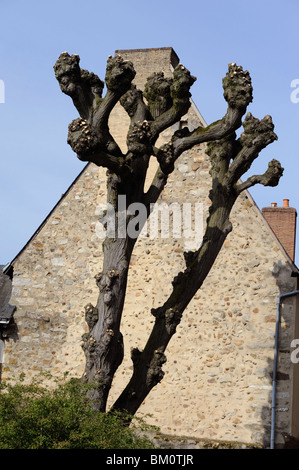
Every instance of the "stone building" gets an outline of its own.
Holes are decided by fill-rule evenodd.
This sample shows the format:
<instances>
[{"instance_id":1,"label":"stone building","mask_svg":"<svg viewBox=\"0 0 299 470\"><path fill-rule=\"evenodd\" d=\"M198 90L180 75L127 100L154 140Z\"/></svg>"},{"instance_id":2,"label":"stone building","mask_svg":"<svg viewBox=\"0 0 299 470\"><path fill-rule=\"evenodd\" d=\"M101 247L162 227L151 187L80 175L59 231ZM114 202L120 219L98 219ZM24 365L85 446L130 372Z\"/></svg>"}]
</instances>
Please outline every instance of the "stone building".
<instances>
[{"instance_id":1,"label":"stone building","mask_svg":"<svg viewBox=\"0 0 299 470\"><path fill-rule=\"evenodd\" d=\"M294 263L294 246L296 223L296 210L290 207L278 207L274 204L260 211L249 193L245 191L237 200L231 216L233 229L204 284L184 313L182 321L166 352L165 376L147 398L139 410L139 416L152 415L146 420L159 426L162 433L178 437L232 441L269 446L271 435L275 437L275 447L283 443L282 432L299 438L299 372L291 342L299 336L299 309L296 295L278 296L297 290L298 270ZM10 303L16 307L12 320L1 328L5 348L3 358L3 378L15 378L23 372L28 380L41 369L60 377L66 372L79 377L85 368L81 337L86 330L83 307L90 302L95 303L98 291L93 277L101 270L102 252L98 218L106 198L106 171L88 163L20 252L5 269L12 279L13 288ZM149 308L159 306L171 292L171 279L183 268L186 239L174 236L153 238L144 236L138 240L132 257L128 288L121 329L124 337L125 358L116 375L109 403L113 402L129 379L132 369L129 349L144 346L154 320ZM208 195L210 186L209 163L204 144L182 154L159 201L167 204L188 202L192 205L200 203L206 217L209 203ZM125 59L133 61L137 74L135 81L142 88L148 75L161 70L169 76L179 60L172 48L116 51ZM117 142L124 148L128 117L121 106L115 106L110 119L110 129ZM206 124L193 102L191 108L179 125L191 128ZM160 138L168 141L173 129L168 129ZM276 404L272 414L272 399ZM151 174L156 166L152 161Z\"/></svg>"}]
</instances>

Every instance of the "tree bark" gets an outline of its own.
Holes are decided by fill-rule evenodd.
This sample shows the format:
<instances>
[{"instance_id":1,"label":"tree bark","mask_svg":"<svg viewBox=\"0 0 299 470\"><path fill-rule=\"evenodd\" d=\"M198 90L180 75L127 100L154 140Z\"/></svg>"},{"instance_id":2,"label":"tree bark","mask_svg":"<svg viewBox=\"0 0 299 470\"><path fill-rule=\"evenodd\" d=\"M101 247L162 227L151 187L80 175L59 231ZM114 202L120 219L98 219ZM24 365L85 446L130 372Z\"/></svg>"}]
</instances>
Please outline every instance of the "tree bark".
<instances>
[{"instance_id":1,"label":"tree bark","mask_svg":"<svg viewBox=\"0 0 299 470\"><path fill-rule=\"evenodd\" d=\"M86 307L86 318L89 328L89 334L84 336L83 349L86 355L85 380L96 383L91 395L95 408L105 412L108 396L115 373L123 359L123 339L120 329L121 318L125 299L129 266L132 253L137 238L129 237L128 226L133 216L128 210L131 203L140 201L140 185L135 183L145 178L148 158L144 157L144 164L138 165L138 177L133 171L130 184L128 184L128 178L125 179L125 186L121 177L113 173L108 174L107 185L107 201L113 209L110 221L114 227L114 235L107 226L107 236L103 243L103 270L95 276L99 292L98 301L94 308L90 303ZM137 233L142 230L141 224Z\"/></svg>"},{"instance_id":2,"label":"tree bark","mask_svg":"<svg viewBox=\"0 0 299 470\"><path fill-rule=\"evenodd\" d=\"M128 270L132 249L133 248L127 239L119 239L115 238L104 241L104 262L103 271L96 276L96 281L100 291L96 308L89 305L86 308L86 318L87 322L91 328L89 334L85 339L83 347L86 357L85 377L88 382L97 382L92 394L95 408L105 412L107 399L114 375L123 358L123 342L122 335L120 331L120 323L126 291ZM91 321L87 320L91 316Z\"/></svg>"}]
</instances>

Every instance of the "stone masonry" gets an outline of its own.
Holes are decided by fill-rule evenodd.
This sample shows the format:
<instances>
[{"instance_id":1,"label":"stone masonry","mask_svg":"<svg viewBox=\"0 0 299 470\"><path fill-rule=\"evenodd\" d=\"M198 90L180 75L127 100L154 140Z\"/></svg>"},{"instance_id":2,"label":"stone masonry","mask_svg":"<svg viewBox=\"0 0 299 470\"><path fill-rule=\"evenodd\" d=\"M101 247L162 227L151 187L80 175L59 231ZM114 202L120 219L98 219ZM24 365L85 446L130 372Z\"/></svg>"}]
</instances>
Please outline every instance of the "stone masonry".
<instances>
[{"instance_id":1,"label":"stone masonry","mask_svg":"<svg viewBox=\"0 0 299 470\"><path fill-rule=\"evenodd\" d=\"M160 427L162 434L269 445L274 341L277 295L297 289L297 278L290 275L297 269L270 228L247 191L236 202L231 218L233 229L208 277L184 313L182 321L166 352L165 377L150 394L139 410L139 416L145 416L147 421ZM94 277L102 268L102 241L99 237L98 222L101 206L106 200L106 171L92 164L88 164L29 242L11 263L14 269L11 304L17 306L14 316L15 327L5 341L3 378L16 378L23 372L28 381L42 369L60 377L67 371L72 376L80 376L85 368L81 337L87 329L84 318L84 306L90 302L95 304L98 293ZM126 299L121 329L124 336L125 358L116 375L109 401L110 405L126 384L132 371L130 349L144 346L154 320L149 309L160 306L171 292L171 280L184 266L185 238L163 237L160 228L159 237L152 238L144 233L137 243L132 258ZM181 155L158 204L202 203L205 220L208 211L210 186L209 161L203 144ZM281 431L292 433L298 424L292 411L298 400L293 390L295 366L290 359L290 344L296 332L296 297L291 297L283 303L280 333L276 425L276 442L283 443ZM125 59L132 60L137 71L138 84L141 88L147 75L163 68L169 74L178 59L171 47L154 50L118 51ZM110 128L120 145L124 147L128 118L121 107L117 106L111 116ZM191 126L206 125L194 103L181 124ZM168 129L160 139L168 141L173 129Z\"/></svg>"}]
</instances>

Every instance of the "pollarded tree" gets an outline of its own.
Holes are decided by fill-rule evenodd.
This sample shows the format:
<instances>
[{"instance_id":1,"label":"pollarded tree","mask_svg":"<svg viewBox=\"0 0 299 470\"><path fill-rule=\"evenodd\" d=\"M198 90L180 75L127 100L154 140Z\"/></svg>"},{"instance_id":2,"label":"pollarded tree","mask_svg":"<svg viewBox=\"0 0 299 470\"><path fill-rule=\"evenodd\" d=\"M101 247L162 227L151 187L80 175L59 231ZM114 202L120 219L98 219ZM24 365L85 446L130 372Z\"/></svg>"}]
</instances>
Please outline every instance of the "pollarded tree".
<instances>
[{"instance_id":1,"label":"pollarded tree","mask_svg":"<svg viewBox=\"0 0 299 470\"><path fill-rule=\"evenodd\" d=\"M107 91L103 98L104 83L98 76L79 67L79 56L62 52L54 67L56 77L63 92L71 97L80 116L69 125L68 142L80 160L90 162L107 168L107 202L113 207L115 216L115 233L106 237L103 243L103 270L96 278L99 291L97 306L87 304L85 310L89 333L85 335L83 347L86 356L85 379L99 384L94 390L93 396L96 408L105 412L108 396L115 373L123 359L123 343L120 326L125 297L130 259L137 238L131 236L127 228L135 215L126 210L133 203L142 204L146 209L146 218L138 227L139 234L154 204L167 183L168 175L174 171L175 162L182 153L196 145L206 142L211 165L212 184L209 196L211 203L202 244L199 248L185 254L186 268L172 280L173 290L163 306L150 310L155 319L151 333L143 350L132 349L133 372L131 379L112 407L134 414L150 391L163 377L162 365L166 360L164 352L180 321L185 309L206 278L227 236L231 231L230 213L237 198L243 190L259 183L265 186L276 186L284 170L277 160L272 160L264 174L251 176L242 183L241 178L249 169L261 150L277 139L271 117L267 116L260 120L248 113L242 122L248 105L252 100L252 88L250 74L234 63L229 64L227 73L223 81L224 97L228 106L224 117L206 127L199 127L191 132L187 129L176 131L167 144L157 147L156 143L161 132L178 122L190 107L190 88L196 79L181 63L174 70L172 78L165 78L162 73L156 73L149 77L143 93L132 84L135 74L132 62L125 61L118 55L108 57L105 80ZM131 118L127 136L127 152L123 153L110 133L108 123L109 116L118 100ZM143 190L151 155L160 163L148 191ZM244 129L238 139L235 132L242 124ZM125 196L126 207L119 205L120 196Z\"/></svg>"}]
</instances>

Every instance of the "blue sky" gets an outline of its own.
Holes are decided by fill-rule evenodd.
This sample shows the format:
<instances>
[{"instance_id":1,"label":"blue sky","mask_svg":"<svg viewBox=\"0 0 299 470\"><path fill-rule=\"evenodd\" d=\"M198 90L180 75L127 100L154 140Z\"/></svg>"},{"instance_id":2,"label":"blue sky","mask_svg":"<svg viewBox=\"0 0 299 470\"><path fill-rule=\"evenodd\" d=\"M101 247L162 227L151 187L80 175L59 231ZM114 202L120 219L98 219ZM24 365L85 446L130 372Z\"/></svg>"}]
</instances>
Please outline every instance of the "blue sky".
<instances>
[{"instance_id":1,"label":"blue sky","mask_svg":"<svg viewBox=\"0 0 299 470\"><path fill-rule=\"evenodd\" d=\"M255 187L250 192L260 208L274 202L281 206L284 198L290 199L290 205L299 209L298 172L299 126L299 103L291 102L291 82L299 78L298 55L298 30L299 0L253 0L249 2L232 0L189 1L185 3L177 0L150 1L116 0L112 3L93 0L52 0L48 2L33 0L0 0L0 79L5 87L5 102L0 105L0 264L5 264L14 258L83 167L66 142L68 124L78 116L70 98L62 94L54 75L53 66L62 51L79 54L81 66L104 78L107 57L117 49L173 47L182 63L198 78L191 90L193 99L208 124L222 117L227 107L223 98L222 79L226 73L228 63L235 62L250 72L254 89L254 100L248 109L254 116L261 118L268 114L272 116L279 139L263 151L252 169L252 173L263 173L272 157L280 160L286 170L278 188Z\"/></svg>"}]
</instances>

